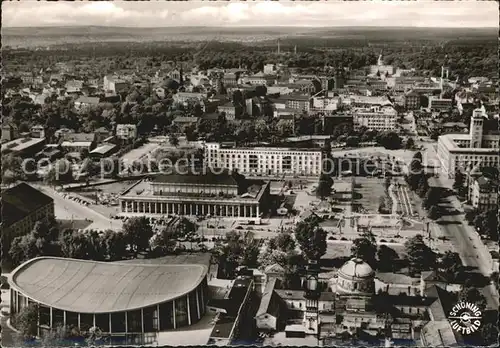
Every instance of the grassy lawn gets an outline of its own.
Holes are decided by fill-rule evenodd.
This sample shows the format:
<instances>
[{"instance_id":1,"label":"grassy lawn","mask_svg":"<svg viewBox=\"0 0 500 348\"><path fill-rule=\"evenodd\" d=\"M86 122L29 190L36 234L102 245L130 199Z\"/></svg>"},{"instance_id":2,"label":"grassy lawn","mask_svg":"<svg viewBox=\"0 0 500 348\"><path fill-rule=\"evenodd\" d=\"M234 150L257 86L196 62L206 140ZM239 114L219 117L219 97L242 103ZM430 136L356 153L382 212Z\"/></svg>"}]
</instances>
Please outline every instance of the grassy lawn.
<instances>
[{"instance_id":1,"label":"grassy lawn","mask_svg":"<svg viewBox=\"0 0 500 348\"><path fill-rule=\"evenodd\" d=\"M374 213L378 213L379 203L379 197L385 196L384 185L384 179L374 178L356 177L355 181L356 183L354 189L353 205L361 208L358 212Z\"/></svg>"}]
</instances>

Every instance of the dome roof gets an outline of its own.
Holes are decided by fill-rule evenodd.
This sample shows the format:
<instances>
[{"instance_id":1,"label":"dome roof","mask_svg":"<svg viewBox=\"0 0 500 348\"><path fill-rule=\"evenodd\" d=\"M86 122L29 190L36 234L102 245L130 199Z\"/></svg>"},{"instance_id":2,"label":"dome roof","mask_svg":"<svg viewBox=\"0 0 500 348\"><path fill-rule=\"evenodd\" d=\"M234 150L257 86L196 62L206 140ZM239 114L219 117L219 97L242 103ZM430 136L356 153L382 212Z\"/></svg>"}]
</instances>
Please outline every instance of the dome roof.
<instances>
[{"instance_id":1,"label":"dome roof","mask_svg":"<svg viewBox=\"0 0 500 348\"><path fill-rule=\"evenodd\" d=\"M353 258L345 263L339 270L339 275L342 275L350 277L361 278L365 278L373 276L374 272L370 265L362 260L358 258Z\"/></svg>"}]
</instances>

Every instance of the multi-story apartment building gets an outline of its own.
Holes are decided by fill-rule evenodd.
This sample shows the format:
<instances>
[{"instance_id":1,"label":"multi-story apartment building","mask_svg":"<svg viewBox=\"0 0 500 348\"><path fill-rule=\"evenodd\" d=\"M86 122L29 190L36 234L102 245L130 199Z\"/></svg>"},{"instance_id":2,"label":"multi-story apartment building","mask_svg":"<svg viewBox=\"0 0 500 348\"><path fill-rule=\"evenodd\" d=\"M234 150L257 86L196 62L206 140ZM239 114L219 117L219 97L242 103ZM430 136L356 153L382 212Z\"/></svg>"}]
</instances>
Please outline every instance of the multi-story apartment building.
<instances>
[{"instance_id":1,"label":"multi-story apartment building","mask_svg":"<svg viewBox=\"0 0 500 348\"><path fill-rule=\"evenodd\" d=\"M394 130L396 129L397 111L392 107L376 107L355 109L353 112L353 120L354 128L358 129L363 126L371 130L383 131Z\"/></svg>"},{"instance_id":2,"label":"multi-story apartment building","mask_svg":"<svg viewBox=\"0 0 500 348\"><path fill-rule=\"evenodd\" d=\"M305 95L287 95L281 98L279 98L285 101L285 107L291 109L302 111L306 111L308 112L311 108L311 99L309 96Z\"/></svg>"},{"instance_id":3,"label":"multi-story apartment building","mask_svg":"<svg viewBox=\"0 0 500 348\"><path fill-rule=\"evenodd\" d=\"M473 113L469 134L449 134L443 135L438 138L438 143L437 154L443 171L448 177L453 178L457 170L467 171L475 167L481 168L486 167L497 167L499 163L499 146L500 134L483 134L483 127L484 119L482 109L476 109Z\"/></svg>"},{"instance_id":4,"label":"multi-story apartment building","mask_svg":"<svg viewBox=\"0 0 500 348\"><path fill-rule=\"evenodd\" d=\"M405 109L408 110L416 110L420 108L420 94L414 91L411 91L406 94L404 98L405 104Z\"/></svg>"},{"instance_id":5,"label":"multi-story apartment building","mask_svg":"<svg viewBox=\"0 0 500 348\"><path fill-rule=\"evenodd\" d=\"M191 100L192 101L201 101L207 99L207 93L184 92L183 92L179 92L173 95L173 100L176 102L180 103L184 103Z\"/></svg>"},{"instance_id":6,"label":"multi-story apartment building","mask_svg":"<svg viewBox=\"0 0 500 348\"><path fill-rule=\"evenodd\" d=\"M434 97L429 97L429 109L437 111L444 111L448 110L452 108L452 100L450 99Z\"/></svg>"},{"instance_id":7,"label":"multi-story apartment building","mask_svg":"<svg viewBox=\"0 0 500 348\"><path fill-rule=\"evenodd\" d=\"M247 83L253 85L265 85L263 86L269 85L274 83L277 78L276 75L268 75L261 72L254 75L242 78L242 83Z\"/></svg>"},{"instance_id":8,"label":"multi-story apartment building","mask_svg":"<svg viewBox=\"0 0 500 348\"><path fill-rule=\"evenodd\" d=\"M52 198L39 191L24 182L15 186L2 191L2 222L1 226L2 240L2 248L4 252L8 252L12 241L16 237L28 234L33 228L36 222L42 220L46 220L54 217L54 202Z\"/></svg>"},{"instance_id":9,"label":"multi-story apartment building","mask_svg":"<svg viewBox=\"0 0 500 348\"><path fill-rule=\"evenodd\" d=\"M232 86L236 86L238 83L238 74L232 73L226 73L223 75L222 82L223 84L226 88Z\"/></svg>"},{"instance_id":10,"label":"multi-story apartment building","mask_svg":"<svg viewBox=\"0 0 500 348\"><path fill-rule=\"evenodd\" d=\"M483 211L487 211L498 207L498 182L489 178L485 176L481 175L481 176L473 178L471 183L469 187L468 198L474 208Z\"/></svg>"},{"instance_id":11,"label":"multi-story apartment building","mask_svg":"<svg viewBox=\"0 0 500 348\"><path fill-rule=\"evenodd\" d=\"M105 76L103 80L103 88L105 92L111 92L115 94L120 93L127 90L128 86L127 82L121 79L119 79L113 76Z\"/></svg>"},{"instance_id":12,"label":"multi-story apartment building","mask_svg":"<svg viewBox=\"0 0 500 348\"><path fill-rule=\"evenodd\" d=\"M319 176L322 171L322 153L320 149L269 148L260 147L244 148L238 148L233 145L225 145L217 143L206 143L205 148L206 154L205 158L209 167L220 168L226 168L232 170L236 170L242 174L259 175L292 175Z\"/></svg>"},{"instance_id":13,"label":"multi-story apartment building","mask_svg":"<svg viewBox=\"0 0 500 348\"><path fill-rule=\"evenodd\" d=\"M134 124L118 124L116 127L116 136L117 138L126 140L129 139L133 139L137 138L137 126Z\"/></svg>"},{"instance_id":14,"label":"multi-story apartment building","mask_svg":"<svg viewBox=\"0 0 500 348\"><path fill-rule=\"evenodd\" d=\"M226 116L226 120L235 120L239 110L234 106L232 102L231 102L226 103L226 104L218 106L217 109L220 112L224 112Z\"/></svg>"}]
</instances>

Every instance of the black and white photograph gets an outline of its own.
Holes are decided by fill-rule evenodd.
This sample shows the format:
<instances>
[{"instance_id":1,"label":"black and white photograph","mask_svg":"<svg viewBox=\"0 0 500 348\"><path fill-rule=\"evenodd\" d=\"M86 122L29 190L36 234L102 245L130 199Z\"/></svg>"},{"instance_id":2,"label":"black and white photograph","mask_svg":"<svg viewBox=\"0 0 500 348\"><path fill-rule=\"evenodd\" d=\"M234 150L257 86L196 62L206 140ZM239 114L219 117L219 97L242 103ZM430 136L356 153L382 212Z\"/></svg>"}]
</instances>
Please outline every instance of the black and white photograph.
<instances>
[{"instance_id":1,"label":"black and white photograph","mask_svg":"<svg viewBox=\"0 0 500 348\"><path fill-rule=\"evenodd\" d=\"M1 132L1 267L0 340L3 347L250 346L439 347L498 346L499 271L498 210L500 150L499 111L499 7L497 1L340 1L238 1L43 1L21 0L1 2L2 103Z\"/></svg>"}]
</instances>

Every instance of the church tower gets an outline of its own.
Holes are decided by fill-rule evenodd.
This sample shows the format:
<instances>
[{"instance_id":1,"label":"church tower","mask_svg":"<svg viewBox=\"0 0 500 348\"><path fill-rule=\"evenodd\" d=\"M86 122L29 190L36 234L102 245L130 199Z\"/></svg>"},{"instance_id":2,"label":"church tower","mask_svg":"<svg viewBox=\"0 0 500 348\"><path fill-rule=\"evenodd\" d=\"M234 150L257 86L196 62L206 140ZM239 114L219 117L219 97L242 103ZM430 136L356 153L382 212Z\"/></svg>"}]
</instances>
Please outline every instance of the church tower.
<instances>
[{"instance_id":1,"label":"church tower","mask_svg":"<svg viewBox=\"0 0 500 348\"><path fill-rule=\"evenodd\" d=\"M377 65L380 66L384 65L383 62L382 53L381 53L378 58Z\"/></svg>"},{"instance_id":2,"label":"church tower","mask_svg":"<svg viewBox=\"0 0 500 348\"><path fill-rule=\"evenodd\" d=\"M475 109L472 116L471 121L470 127L471 147L474 148L480 148L482 143L483 127L484 118L483 117L483 111L480 109Z\"/></svg>"}]
</instances>

